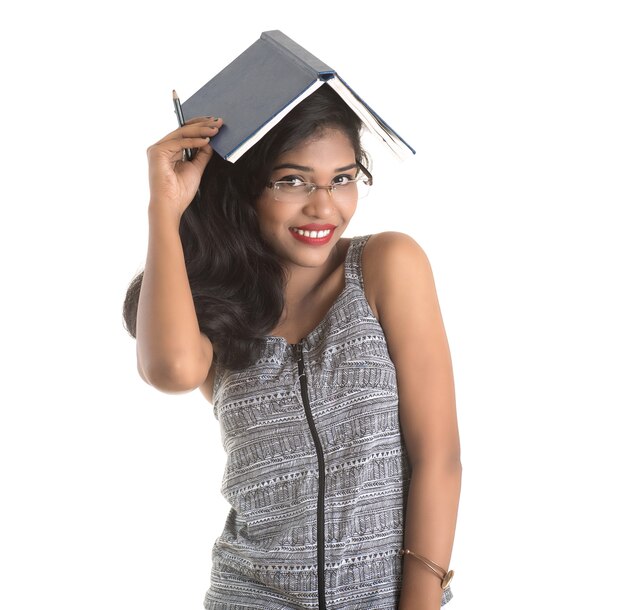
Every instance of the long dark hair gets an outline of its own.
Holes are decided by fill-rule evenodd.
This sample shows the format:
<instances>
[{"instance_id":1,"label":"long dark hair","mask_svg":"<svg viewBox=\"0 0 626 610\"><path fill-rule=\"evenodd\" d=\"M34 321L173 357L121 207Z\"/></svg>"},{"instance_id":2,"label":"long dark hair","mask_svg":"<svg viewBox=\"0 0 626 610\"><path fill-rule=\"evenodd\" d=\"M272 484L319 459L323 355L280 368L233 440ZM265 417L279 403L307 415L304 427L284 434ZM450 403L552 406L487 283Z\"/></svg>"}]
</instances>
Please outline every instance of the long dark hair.
<instances>
[{"instance_id":1,"label":"long dark hair","mask_svg":"<svg viewBox=\"0 0 626 610\"><path fill-rule=\"evenodd\" d=\"M357 162L367 166L367 158L360 141L361 121L328 85L323 85L298 105L234 164L213 155L201 179L200 196L195 198L182 215L179 230L189 282L200 329L212 342L216 359L222 366L233 369L243 369L257 358L265 337L277 324L283 311L284 269L270 245L262 239L254 205L266 186L276 158L328 127L340 129L351 140ZM127 291L123 307L123 316L126 330L135 338L138 301L144 271L134 277Z\"/></svg>"}]
</instances>

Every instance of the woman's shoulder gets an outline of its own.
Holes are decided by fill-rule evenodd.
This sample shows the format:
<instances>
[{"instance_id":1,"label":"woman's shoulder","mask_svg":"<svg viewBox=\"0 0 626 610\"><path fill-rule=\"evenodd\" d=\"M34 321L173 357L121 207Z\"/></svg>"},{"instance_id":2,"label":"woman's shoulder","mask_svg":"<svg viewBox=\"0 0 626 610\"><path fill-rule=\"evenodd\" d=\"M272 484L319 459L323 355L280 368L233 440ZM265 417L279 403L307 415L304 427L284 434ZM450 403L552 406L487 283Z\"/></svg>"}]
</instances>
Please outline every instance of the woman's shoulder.
<instances>
[{"instance_id":1,"label":"woman's shoulder","mask_svg":"<svg viewBox=\"0 0 626 610\"><path fill-rule=\"evenodd\" d=\"M414 238L405 233L392 231L373 234L369 237L362 253L362 271L365 293L372 310L378 319L379 309L385 298L397 294L402 291L403 272L410 267L418 276L429 275L431 271L429 260L423 248Z\"/></svg>"},{"instance_id":2,"label":"woman's shoulder","mask_svg":"<svg viewBox=\"0 0 626 610\"><path fill-rule=\"evenodd\" d=\"M370 235L364 248L362 256L363 272L371 275L373 280L377 277L383 280L390 271L397 270L398 266L409 264L423 264L428 262L427 255L419 243L411 236L401 232L388 231Z\"/></svg>"}]
</instances>

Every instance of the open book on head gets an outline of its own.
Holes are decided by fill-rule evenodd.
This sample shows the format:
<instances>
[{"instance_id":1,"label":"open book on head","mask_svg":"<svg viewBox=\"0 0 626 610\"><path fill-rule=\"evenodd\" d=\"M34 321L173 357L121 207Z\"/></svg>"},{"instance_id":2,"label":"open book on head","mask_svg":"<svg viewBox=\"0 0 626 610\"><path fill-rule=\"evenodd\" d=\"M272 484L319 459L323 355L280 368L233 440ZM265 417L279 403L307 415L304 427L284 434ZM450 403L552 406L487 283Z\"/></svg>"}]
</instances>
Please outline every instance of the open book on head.
<instances>
[{"instance_id":1,"label":"open book on head","mask_svg":"<svg viewBox=\"0 0 626 610\"><path fill-rule=\"evenodd\" d=\"M234 163L291 110L323 84L329 85L359 117L370 131L378 136L401 159L415 153L414 149L356 94L334 70L278 30L262 32L260 38L181 105L185 121L200 116L220 116L225 124L211 141L212 149L225 159Z\"/></svg>"}]
</instances>

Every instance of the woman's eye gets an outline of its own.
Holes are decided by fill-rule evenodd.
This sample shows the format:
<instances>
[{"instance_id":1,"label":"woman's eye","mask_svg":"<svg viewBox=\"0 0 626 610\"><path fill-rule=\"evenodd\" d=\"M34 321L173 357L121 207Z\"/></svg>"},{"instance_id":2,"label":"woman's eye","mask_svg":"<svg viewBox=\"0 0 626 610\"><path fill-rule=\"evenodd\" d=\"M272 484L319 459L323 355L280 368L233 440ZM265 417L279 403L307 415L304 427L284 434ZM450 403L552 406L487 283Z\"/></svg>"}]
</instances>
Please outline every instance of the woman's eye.
<instances>
[{"instance_id":1,"label":"woman's eye","mask_svg":"<svg viewBox=\"0 0 626 610\"><path fill-rule=\"evenodd\" d=\"M306 183L305 182L301 177L290 175L292 176L287 176L280 178L279 182L283 182L287 183L286 187L287 186L291 187L300 186Z\"/></svg>"},{"instance_id":2,"label":"woman's eye","mask_svg":"<svg viewBox=\"0 0 626 610\"><path fill-rule=\"evenodd\" d=\"M333 185L340 186L348 184L353 180L354 180L354 177L350 175L342 175L335 177L333 181Z\"/></svg>"}]
</instances>

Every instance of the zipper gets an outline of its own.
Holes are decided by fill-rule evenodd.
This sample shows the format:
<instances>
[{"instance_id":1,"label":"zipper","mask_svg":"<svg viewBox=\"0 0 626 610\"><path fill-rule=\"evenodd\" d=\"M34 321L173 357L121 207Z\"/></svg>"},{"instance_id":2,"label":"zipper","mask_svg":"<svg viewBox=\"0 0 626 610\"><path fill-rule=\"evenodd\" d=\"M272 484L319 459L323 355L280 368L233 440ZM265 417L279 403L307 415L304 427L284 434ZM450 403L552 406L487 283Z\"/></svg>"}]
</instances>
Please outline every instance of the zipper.
<instances>
[{"instance_id":1,"label":"zipper","mask_svg":"<svg viewBox=\"0 0 626 610\"><path fill-rule=\"evenodd\" d=\"M318 575L318 610L326 610L324 565L325 567L325 542L324 538L325 520L324 508L325 490L325 463L321 443L315 425L310 407L307 383L307 377L304 368L303 341L295 345L297 356L298 370L302 400L307 421L316 451L318 466L318 488L317 511L317 553Z\"/></svg>"}]
</instances>

